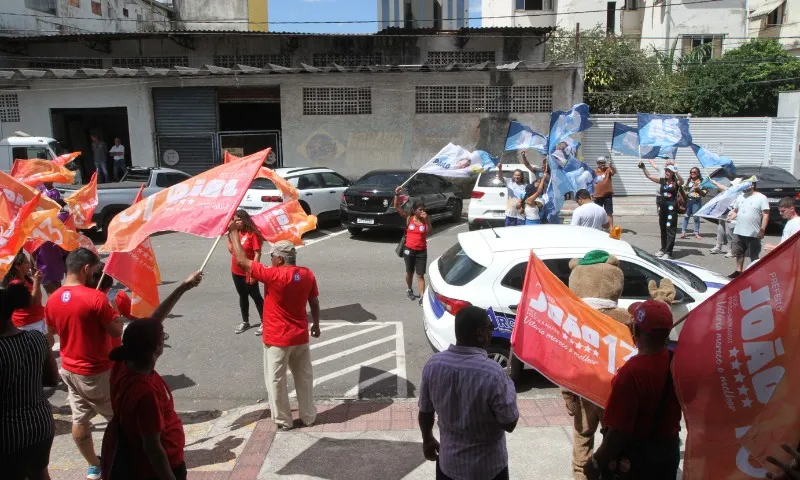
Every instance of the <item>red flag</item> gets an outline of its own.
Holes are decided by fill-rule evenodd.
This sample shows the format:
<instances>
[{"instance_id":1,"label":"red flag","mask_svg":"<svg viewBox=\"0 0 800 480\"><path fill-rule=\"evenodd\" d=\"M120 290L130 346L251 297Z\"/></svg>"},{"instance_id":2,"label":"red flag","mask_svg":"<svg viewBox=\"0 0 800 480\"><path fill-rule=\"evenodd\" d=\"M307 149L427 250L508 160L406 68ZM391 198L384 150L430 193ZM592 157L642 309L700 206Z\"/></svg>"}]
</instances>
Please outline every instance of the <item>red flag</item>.
<instances>
[{"instance_id":1,"label":"red flag","mask_svg":"<svg viewBox=\"0 0 800 480\"><path fill-rule=\"evenodd\" d=\"M130 252L116 252L109 254L104 272L130 289L133 293L132 306L132 313L138 317L149 317L160 302L159 297L158 286L161 282L160 271L149 237ZM134 202L134 206L141 201L144 185L141 186Z\"/></svg>"},{"instance_id":2,"label":"red flag","mask_svg":"<svg viewBox=\"0 0 800 480\"><path fill-rule=\"evenodd\" d=\"M317 222L316 216L306 214L297 200L293 200L282 203L251 217L253 221L266 240L271 243L274 243L281 240L288 240L299 246L303 244L301 238L303 234L316 228Z\"/></svg>"},{"instance_id":3,"label":"red flag","mask_svg":"<svg viewBox=\"0 0 800 480\"><path fill-rule=\"evenodd\" d=\"M35 209L39 200L38 196L24 204L6 228L0 234L0 278L3 278L8 272L16 256L25 243L34 227L34 223L30 221L30 216Z\"/></svg>"},{"instance_id":4,"label":"red flag","mask_svg":"<svg viewBox=\"0 0 800 480\"><path fill-rule=\"evenodd\" d=\"M102 250L108 252L128 252L134 249L153 233L165 231L174 231L187 233L203 237L215 237L223 234L227 231L228 223L236 210L269 151L265 150L244 158L239 162L221 165L153 195L121 212L110 223L107 241Z\"/></svg>"},{"instance_id":5,"label":"red flag","mask_svg":"<svg viewBox=\"0 0 800 480\"><path fill-rule=\"evenodd\" d=\"M56 209L42 211L36 211L30 214L29 219L32 224L32 229L29 238L24 246L27 251L32 253L37 249L45 242L52 242L67 251L71 251L81 246L78 233L68 228L58 217L60 211Z\"/></svg>"},{"instance_id":6,"label":"red flag","mask_svg":"<svg viewBox=\"0 0 800 480\"><path fill-rule=\"evenodd\" d=\"M271 180L281 193L284 201L299 199L299 193L297 189L272 170L266 167L262 167L259 171L257 178L263 178ZM239 161L244 157L238 157L226 151L225 150L223 160L224 164Z\"/></svg>"},{"instance_id":7,"label":"red flag","mask_svg":"<svg viewBox=\"0 0 800 480\"><path fill-rule=\"evenodd\" d=\"M7 203L7 207L11 212L11 216L15 215L24 204L34 198L38 198L38 202L37 207L44 209L61 209L60 205L45 195L37 195L37 192L28 186L18 181L4 172L0 171L0 189Z\"/></svg>"},{"instance_id":8,"label":"red flag","mask_svg":"<svg viewBox=\"0 0 800 480\"><path fill-rule=\"evenodd\" d=\"M35 159L33 160L16 160L12 168L11 176L29 186L35 187L48 182L70 184L74 182L75 173L61 166L50 160L45 160Z\"/></svg>"},{"instance_id":9,"label":"red flag","mask_svg":"<svg viewBox=\"0 0 800 480\"><path fill-rule=\"evenodd\" d=\"M70 163L74 160L81 155L81 152L74 152L70 153L64 154L57 157L52 161L59 166L63 167Z\"/></svg>"},{"instance_id":10,"label":"red flag","mask_svg":"<svg viewBox=\"0 0 800 480\"><path fill-rule=\"evenodd\" d=\"M94 228L95 224L92 219L95 210L98 204L97 189L97 171L92 176L90 182L65 199L65 203L69 206L70 213L70 217L74 222L75 227L82 229Z\"/></svg>"},{"instance_id":11,"label":"red flag","mask_svg":"<svg viewBox=\"0 0 800 480\"><path fill-rule=\"evenodd\" d=\"M712 478L729 479L764 478L766 455L784 456L779 444L797 445L800 439L800 384L796 381L800 373L800 290L800 236L795 235L688 314L681 332L673 363L673 376L687 426L688 436L684 461L684 479Z\"/></svg>"},{"instance_id":12,"label":"red flag","mask_svg":"<svg viewBox=\"0 0 800 480\"><path fill-rule=\"evenodd\" d=\"M629 328L589 307L556 277L531 250L531 252L518 313L511 340L514 355L531 365L556 384L601 406L605 406L611 390L611 381L618 368L636 353Z\"/></svg>"},{"instance_id":13,"label":"red flag","mask_svg":"<svg viewBox=\"0 0 800 480\"><path fill-rule=\"evenodd\" d=\"M80 233L78 233L78 237L77 239L80 246L89 250L98 255L100 254L91 239Z\"/></svg>"},{"instance_id":14,"label":"red flag","mask_svg":"<svg viewBox=\"0 0 800 480\"><path fill-rule=\"evenodd\" d=\"M5 195L0 195L0 226L4 228L10 223L14 216L14 212L11 206L6 199Z\"/></svg>"}]
</instances>

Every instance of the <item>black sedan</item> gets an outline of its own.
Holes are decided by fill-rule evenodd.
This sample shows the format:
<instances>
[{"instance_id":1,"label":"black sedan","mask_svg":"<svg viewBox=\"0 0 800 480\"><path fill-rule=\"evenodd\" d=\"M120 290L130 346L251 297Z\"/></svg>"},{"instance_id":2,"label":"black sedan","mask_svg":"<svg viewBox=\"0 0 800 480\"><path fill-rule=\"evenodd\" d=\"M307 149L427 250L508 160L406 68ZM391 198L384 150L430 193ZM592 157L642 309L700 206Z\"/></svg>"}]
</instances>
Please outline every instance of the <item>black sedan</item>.
<instances>
[{"instance_id":1,"label":"black sedan","mask_svg":"<svg viewBox=\"0 0 800 480\"><path fill-rule=\"evenodd\" d=\"M413 176L404 188L408 195L404 208L409 209L415 201L420 200L425 204L427 212L433 221L448 219L456 222L461 218L462 201L458 194L458 189L452 183L438 176L422 173L415 174L415 170L374 170L364 175L345 191L342 197L340 209L341 224L352 234L361 233L364 228L402 230L406 223L393 206L395 188Z\"/></svg>"},{"instance_id":2,"label":"black sedan","mask_svg":"<svg viewBox=\"0 0 800 480\"><path fill-rule=\"evenodd\" d=\"M758 180L756 189L767 197L770 207L770 223L780 224L784 221L778 211L777 205L781 198L790 197L795 198L795 207L800 209L800 181L787 171L777 167L763 167L744 166L737 167L734 175L727 169L721 168L713 172L710 177L721 185L729 186L732 180L736 178L746 179L756 175ZM709 197L716 194L718 190L714 189L710 193Z\"/></svg>"}]
</instances>

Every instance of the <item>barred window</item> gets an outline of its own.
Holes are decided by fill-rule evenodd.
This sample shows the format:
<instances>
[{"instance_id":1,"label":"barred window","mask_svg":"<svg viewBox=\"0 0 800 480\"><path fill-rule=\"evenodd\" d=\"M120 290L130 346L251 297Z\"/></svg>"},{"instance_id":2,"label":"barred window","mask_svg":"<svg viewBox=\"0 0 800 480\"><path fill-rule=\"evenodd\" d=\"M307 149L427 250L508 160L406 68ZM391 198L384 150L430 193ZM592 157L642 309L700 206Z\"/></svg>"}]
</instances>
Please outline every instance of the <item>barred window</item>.
<instances>
[{"instance_id":1,"label":"barred window","mask_svg":"<svg viewBox=\"0 0 800 480\"><path fill-rule=\"evenodd\" d=\"M53 58L46 61L30 61L27 68L36 69L68 69L91 68L99 69L103 67L102 59L98 58L63 59L58 58Z\"/></svg>"},{"instance_id":2,"label":"barred window","mask_svg":"<svg viewBox=\"0 0 800 480\"><path fill-rule=\"evenodd\" d=\"M467 85L457 86L416 86L416 113L421 114L452 113L543 113L552 111L552 85L499 86Z\"/></svg>"},{"instance_id":3,"label":"barred window","mask_svg":"<svg viewBox=\"0 0 800 480\"><path fill-rule=\"evenodd\" d=\"M243 54L239 55L214 55L214 65L229 68L234 68L239 64L248 66L261 68L270 64L288 67L290 66L290 60L288 55L277 54L273 55L269 54Z\"/></svg>"},{"instance_id":4,"label":"barred window","mask_svg":"<svg viewBox=\"0 0 800 480\"><path fill-rule=\"evenodd\" d=\"M427 63L433 66L444 66L452 64L467 64L472 65L487 62L495 62L495 51L429 51L427 55Z\"/></svg>"},{"instance_id":5,"label":"barred window","mask_svg":"<svg viewBox=\"0 0 800 480\"><path fill-rule=\"evenodd\" d=\"M303 88L303 115L359 115L372 113L371 96L371 88L340 87L315 87L311 88Z\"/></svg>"},{"instance_id":6,"label":"barred window","mask_svg":"<svg viewBox=\"0 0 800 480\"><path fill-rule=\"evenodd\" d=\"M0 94L0 122L20 122L20 114L18 96L17 94Z\"/></svg>"},{"instance_id":7,"label":"barred window","mask_svg":"<svg viewBox=\"0 0 800 480\"><path fill-rule=\"evenodd\" d=\"M369 66L380 65L384 63L381 55L350 55L328 54L320 54L318 53L313 55L313 66L318 67L322 67L329 66L335 63L340 66L347 67Z\"/></svg>"},{"instance_id":8,"label":"barred window","mask_svg":"<svg viewBox=\"0 0 800 480\"><path fill-rule=\"evenodd\" d=\"M136 57L114 58L112 61L112 67L133 68L149 67L164 68L172 68L175 66L180 66L189 67L188 56L162 56L160 57Z\"/></svg>"}]
</instances>

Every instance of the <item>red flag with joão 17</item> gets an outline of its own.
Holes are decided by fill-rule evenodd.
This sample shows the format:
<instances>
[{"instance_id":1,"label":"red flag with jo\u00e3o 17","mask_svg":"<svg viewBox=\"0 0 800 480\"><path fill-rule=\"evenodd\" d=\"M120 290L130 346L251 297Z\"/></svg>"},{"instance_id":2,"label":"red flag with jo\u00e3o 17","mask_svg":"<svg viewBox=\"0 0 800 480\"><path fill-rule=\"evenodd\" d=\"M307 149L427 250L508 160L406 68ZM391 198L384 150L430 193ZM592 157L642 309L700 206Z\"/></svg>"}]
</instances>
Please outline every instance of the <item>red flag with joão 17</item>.
<instances>
[{"instance_id":1,"label":"red flag with jo\u00e3o 17","mask_svg":"<svg viewBox=\"0 0 800 480\"><path fill-rule=\"evenodd\" d=\"M238 208L246 192L269 152L268 149L243 158L239 161L218 166L144 199L115 216L109 225L107 241L101 250L107 252L129 252L138 246L153 233L168 231L182 232L209 238L219 236L226 232L230 219Z\"/></svg>"},{"instance_id":2,"label":"red flag with jo\u00e3o 17","mask_svg":"<svg viewBox=\"0 0 800 480\"><path fill-rule=\"evenodd\" d=\"M766 455L786 457L780 446L783 442L796 448L800 439L800 292L800 235L794 235L690 313L682 329L673 361L673 378L683 411L688 433L683 473L686 479L739 479L766 478Z\"/></svg>"}]
</instances>

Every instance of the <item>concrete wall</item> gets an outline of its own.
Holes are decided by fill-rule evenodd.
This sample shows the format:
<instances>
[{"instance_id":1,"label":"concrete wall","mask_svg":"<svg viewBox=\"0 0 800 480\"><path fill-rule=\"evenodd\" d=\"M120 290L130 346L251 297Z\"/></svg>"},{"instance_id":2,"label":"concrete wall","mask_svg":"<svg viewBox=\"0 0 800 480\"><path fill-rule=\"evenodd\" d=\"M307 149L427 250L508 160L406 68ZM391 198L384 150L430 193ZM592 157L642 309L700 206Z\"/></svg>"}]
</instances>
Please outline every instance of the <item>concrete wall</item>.
<instances>
[{"instance_id":1,"label":"concrete wall","mask_svg":"<svg viewBox=\"0 0 800 480\"><path fill-rule=\"evenodd\" d=\"M777 116L782 117L800 118L800 91L793 91L789 92L783 92L779 93L779 102ZM795 133L794 148L794 163L792 172L798 177L800 177L800 145L798 145L798 138L800 138L800 120Z\"/></svg>"},{"instance_id":2,"label":"concrete wall","mask_svg":"<svg viewBox=\"0 0 800 480\"><path fill-rule=\"evenodd\" d=\"M173 0L173 5L178 19L182 28L188 30L225 30L248 31L248 0Z\"/></svg>"},{"instance_id":3,"label":"concrete wall","mask_svg":"<svg viewBox=\"0 0 800 480\"><path fill-rule=\"evenodd\" d=\"M712 2L682 2L665 2L653 8L644 9L641 44L642 48L653 48L665 51L669 51L676 38L685 35L720 35L739 38L726 39L723 43L723 50L734 49L743 43L742 37L746 37L746 21L747 15L746 0L721 0ZM677 48L680 52L680 40Z\"/></svg>"},{"instance_id":4,"label":"concrete wall","mask_svg":"<svg viewBox=\"0 0 800 480\"><path fill-rule=\"evenodd\" d=\"M134 166L155 166L153 135L153 116L148 85L139 80L100 80L58 81L34 81L30 90L13 91L18 95L21 121L17 123L2 122L2 136L7 136L16 131L22 131L35 136L54 136L50 113L50 109L82 108L126 107L127 111L129 132L131 143L128 147Z\"/></svg>"}]
</instances>

